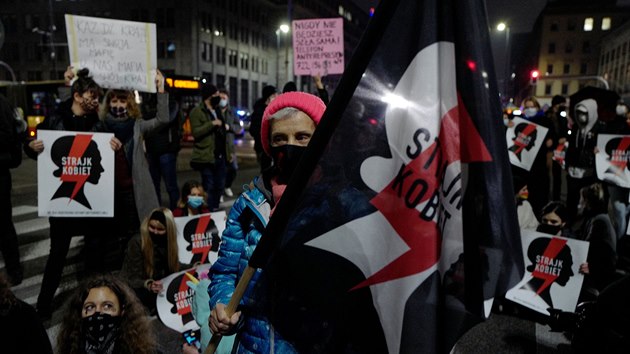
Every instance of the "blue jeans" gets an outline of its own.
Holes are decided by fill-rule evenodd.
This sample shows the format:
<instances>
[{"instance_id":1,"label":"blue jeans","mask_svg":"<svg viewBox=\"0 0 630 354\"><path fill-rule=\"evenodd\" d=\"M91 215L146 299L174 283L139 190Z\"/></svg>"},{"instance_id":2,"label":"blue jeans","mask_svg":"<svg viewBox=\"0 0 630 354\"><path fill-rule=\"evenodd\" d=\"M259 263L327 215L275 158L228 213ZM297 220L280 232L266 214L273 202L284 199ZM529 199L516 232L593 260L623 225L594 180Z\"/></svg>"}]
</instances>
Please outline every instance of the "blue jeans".
<instances>
[{"instance_id":1,"label":"blue jeans","mask_svg":"<svg viewBox=\"0 0 630 354\"><path fill-rule=\"evenodd\" d=\"M222 195L225 187L226 171L226 165L224 156L223 157L215 158L215 162L212 164L204 164L198 167L201 177L201 182L208 195L207 203L210 210L213 211L217 210L219 206L220 198Z\"/></svg>"},{"instance_id":2,"label":"blue jeans","mask_svg":"<svg viewBox=\"0 0 630 354\"><path fill-rule=\"evenodd\" d=\"M175 153L155 154L150 153L146 155L148 159L150 172L159 202L161 203L161 179L163 178L169 198L169 208L172 210L176 208L179 197L179 190L177 180L176 168L177 154Z\"/></svg>"}]
</instances>

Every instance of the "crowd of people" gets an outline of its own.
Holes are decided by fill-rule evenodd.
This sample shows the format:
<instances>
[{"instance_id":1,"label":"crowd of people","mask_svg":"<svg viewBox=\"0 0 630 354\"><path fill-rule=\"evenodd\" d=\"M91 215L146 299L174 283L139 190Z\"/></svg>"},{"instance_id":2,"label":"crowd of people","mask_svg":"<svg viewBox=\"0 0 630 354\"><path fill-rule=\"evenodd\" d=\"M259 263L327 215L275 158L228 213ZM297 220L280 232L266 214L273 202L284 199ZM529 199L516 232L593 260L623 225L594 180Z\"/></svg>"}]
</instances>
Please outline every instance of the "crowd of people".
<instances>
[{"instance_id":1,"label":"crowd of people","mask_svg":"<svg viewBox=\"0 0 630 354\"><path fill-rule=\"evenodd\" d=\"M55 347L59 353L159 353L149 322L156 313L156 296L165 291L161 278L199 264L182 264L178 258L175 217L191 216L218 211L223 196L234 196L231 187L238 169L234 140L242 131L242 125L229 103L229 92L210 84L201 85L200 103L190 111L189 116L194 143L190 163L192 169L199 172L199 182L191 179L178 188L176 162L181 140L181 110L177 101L168 92L163 75L157 69L155 74L156 102L152 109L145 109L134 91L113 89L105 92L85 68L76 72L70 66L64 75L67 88L59 90L61 97L69 95L50 116L37 126L37 131L49 130L114 133L107 146L114 151L114 218L50 217L50 249L35 310L12 295L10 286L18 285L23 278L14 228L5 234L2 248L7 274L0 279L2 323L11 316L23 316L23 322L37 323L30 328L43 328L41 324L51 318L56 291L59 286L71 240L75 236L84 235L84 279L68 301ZM217 288L209 288L211 312L209 323L214 333L234 332L233 322L226 326L224 306L242 271L239 266L246 262L251 248L255 246L298 161L325 109L325 103L317 96L297 91L294 83L280 93L272 86L265 86L254 110L251 132L255 140L262 172L236 200L229 214L218 260L211 270L212 284ZM9 148L16 147L21 159L22 151L33 160L49 148L42 139L26 137L17 117L14 122L2 120L16 133L0 139ZM238 344L251 349L253 344L268 342L269 333L256 340L257 332L270 323L261 315L251 311L247 317L248 334ZM37 352L52 352L52 347L42 329L38 340L31 343ZM3 184L5 215L11 216L10 184ZM121 257L111 266L104 258L110 248L119 248ZM315 81L320 95L327 102L328 97L320 78L316 76ZM14 113L8 102L2 101L3 115L14 117ZM200 349L187 344L182 347L184 353L195 353ZM160 188L163 179L169 200L162 201ZM252 311L259 307L257 295L251 295ZM276 345L292 348L277 335ZM252 219L243 224L243 214L252 215ZM263 283L264 276L258 273L255 282ZM13 228L12 219L1 225ZM254 209L255 216L244 209Z\"/></svg>"},{"instance_id":2,"label":"crowd of people","mask_svg":"<svg viewBox=\"0 0 630 354\"><path fill-rule=\"evenodd\" d=\"M529 171L513 166L513 182L519 222L521 229L537 230L544 233L588 241L589 245L587 261L579 267L580 272L586 276L580 297L581 301L595 299L600 292L630 271L629 235L627 228L630 211L629 189L620 186L609 180L599 180L596 171L596 155L602 152L596 147L599 134L627 134L630 130L630 111L622 99L618 101L616 107L607 107L595 98L586 97L568 106L567 99L561 96L554 96L548 109L543 110L536 97L526 97L522 103L522 118L548 129ZM507 128L515 125L509 116L504 122ZM604 114L607 109L611 114Z\"/></svg>"}]
</instances>

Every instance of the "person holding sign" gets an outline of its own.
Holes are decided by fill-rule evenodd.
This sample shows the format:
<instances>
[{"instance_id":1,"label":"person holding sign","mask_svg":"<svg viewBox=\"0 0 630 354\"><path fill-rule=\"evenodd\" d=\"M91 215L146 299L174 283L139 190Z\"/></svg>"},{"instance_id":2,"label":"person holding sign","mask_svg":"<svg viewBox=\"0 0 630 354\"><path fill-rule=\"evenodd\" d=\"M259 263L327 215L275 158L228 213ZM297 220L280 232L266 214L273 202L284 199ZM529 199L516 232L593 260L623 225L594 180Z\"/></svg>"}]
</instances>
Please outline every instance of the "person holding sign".
<instances>
[{"instance_id":1,"label":"person holding sign","mask_svg":"<svg viewBox=\"0 0 630 354\"><path fill-rule=\"evenodd\" d=\"M51 317L51 305L56 290L60 282L66 256L68 252L72 236L85 235L85 244L86 270L89 272L102 271L104 255L102 246L107 237L106 219L100 218L60 217L50 217L50 250L44 273L40 292L37 302L37 310L40 316L45 319ZM48 117L37 126L37 130L53 130L87 132L98 131L98 115L99 99L102 94L101 88L89 75L89 69L85 68L78 71L76 80L71 85L71 98L61 103L56 112ZM25 140L24 150L28 157L35 159L45 150L53 147L45 147L43 141L35 138ZM113 150L118 150L121 142L115 138L111 138L110 145Z\"/></svg>"},{"instance_id":2,"label":"person holding sign","mask_svg":"<svg viewBox=\"0 0 630 354\"><path fill-rule=\"evenodd\" d=\"M188 181L182 186L181 197L176 208L172 211L174 216L177 217L210 213L205 200L207 197L202 185L196 181Z\"/></svg>"},{"instance_id":3,"label":"person holding sign","mask_svg":"<svg viewBox=\"0 0 630 354\"><path fill-rule=\"evenodd\" d=\"M159 206L158 198L151 177L143 143L145 137L162 127L168 125L170 118L168 107L168 95L164 88L164 77L160 71L156 70L155 85L157 89L157 112L155 117L151 119L143 119L133 91L121 90L108 90L101 111L101 119L98 130L114 133L121 147L115 153L115 226L118 237L122 238L124 243L138 230L140 218Z\"/></svg>"},{"instance_id":4,"label":"person holding sign","mask_svg":"<svg viewBox=\"0 0 630 354\"><path fill-rule=\"evenodd\" d=\"M156 301L156 296L164 290L163 285L159 280L182 269L187 269L191 267L178 261L177 233L173 215L168 208L155 208L143 222L140 229L140 233L129 241L126 255L122 267L121 274L128 282L144 305L151 311L155 311Z\"/></svg>"},{"instance_id":5,"label":"person holding sign","mask_svg":"<svg viewBox=\"0 0 630 354\"><path fill-rule=\"evenodd\" d=\"M277 333L263 312L265 300L255 289L262 289L264 285L264 273L259 270L253 277L241 303L241 310L228 318L224 307L229 301L254 249L258 243L269 218L282 195L302 153L306 148L325 110L325 104L316 96L300 92L289 92L280 95L271 102L264 111L261 127L261 141L264 152L273 159L273 167L251 182L248 189L235 202L229 214L217 260L211 268L211 283L209 288L211 313L209 321L212 332L219 335L232 335L238 330L237 342L238 352L248 352L267 353L275 351L280 353L295 352L294 348ZM242 325L236 325L242 319Z\"/></svg>"}]
</instances>

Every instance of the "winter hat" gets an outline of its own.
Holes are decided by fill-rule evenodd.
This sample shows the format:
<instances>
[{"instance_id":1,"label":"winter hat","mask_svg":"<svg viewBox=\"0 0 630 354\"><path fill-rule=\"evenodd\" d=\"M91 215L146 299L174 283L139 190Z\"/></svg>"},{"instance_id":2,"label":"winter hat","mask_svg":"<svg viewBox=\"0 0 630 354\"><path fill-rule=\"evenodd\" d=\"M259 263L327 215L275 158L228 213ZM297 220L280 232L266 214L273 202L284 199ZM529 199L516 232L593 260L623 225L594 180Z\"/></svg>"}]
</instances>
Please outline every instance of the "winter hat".
<instances>
[{"instance_id":1,"label":"winter hat","mask_svg":"<svg viewBox=\"0 0 630 354\"><path fill-rule=\"evenodd\" d=\"M552 98L552 102L551 105L554 106L558 104L562 104L566 103L566 98L560 95L556 95Z\"/></svg>"},{"instance_id":2,"label":"winter hat","mask_svg":"<svg viewBox=\"0 0 630 354\"><path fill-rule=\"evenodd\" d=\"M266 85L268 86L263 87L262 92L262 97L263 101L265 101L272 95L276 93L277 93L277 91L276 87L271 85Z\"/></svg>"},{"instance_id":3,"label":"winter hat","mask_svg":"<svg viewBox=\"0 0 630 354\"><path fill-rule=\"evenodd\" d=\"M314 95L302 92L288 92L279 95L268 105L264 112L261 127L261 140L263 147L263 149L268 156L271 156L271 149L269 141L270 127L269 118L279 111L284 108L291 107L295 108L307 114L317 126L326 108L326 106L320 98Z\"/></svg>"},{"instance_id":4,"label":"winter hat","mask_svg":"<svg viewBox=\"0 0 630 354\"><path fill-rule=\"evenodd\" d=\"M201 86L201 94L202 100L205 100L217 92L217 87L211 84L205 84Z\"/></svg>"}]
</instances>

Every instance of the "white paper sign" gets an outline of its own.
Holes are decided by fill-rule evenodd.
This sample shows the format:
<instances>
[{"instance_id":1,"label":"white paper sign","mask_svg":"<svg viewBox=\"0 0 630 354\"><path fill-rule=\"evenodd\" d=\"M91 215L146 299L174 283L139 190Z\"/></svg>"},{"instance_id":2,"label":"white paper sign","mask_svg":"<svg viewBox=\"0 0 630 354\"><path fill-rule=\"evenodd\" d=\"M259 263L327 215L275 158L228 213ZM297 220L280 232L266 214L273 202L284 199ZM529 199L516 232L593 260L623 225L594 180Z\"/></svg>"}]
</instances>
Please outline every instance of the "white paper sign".
<instances>
[{"instance_id":1,"label":"white paper sign","mask_svg":"<svg viewBox=\"0 0 630 354\"><path fill-rule=\"evenodd\" d=\"M294 65L294 69L295 75L317 75L340 74L344 72L344 45L343 22L343 18L324 18L316 19L296 20L292 22L292 30Z\"/></svg>"},{"instance_id":2,"label":"white paper sign","mask_svg":"<svg viewBox=\"0 0 630 354\"><path fill-rule=\"evenodd\" d=\"M597 147L599 151L596 155L595 165L598 178L603 181L609 182L618 186L626 188L630 188L630 172L628 169L628 163L630 155L630 136L626 135L620 135L600 134L597 138Z\"/></svg>"},{"instance_id":3,"label":"white paper sign","mask_svg":"<svg viewBox=\"0 0 630 354\"><path fill-rule=\"evenodd\" d=\"M191 279L184 274L187 272L198 280L207 279L211 265L207 264L203 264L194 269L185 270L170 275L161 280L162 281L164 290L156 297L156 306L159 318L165 325L174 330L179 332L183 332L187 330L197 330L200 328L194 318L192 312L191 306L195 290L190 288L186 282Z\"/></svg>"},{"instance_id":4,"label":"white paper sign","mask_svg":"<svg viewBox=\"0 0 630 354\"><path fill-rule=\"evenodd\" d=\"M38 130L38 138L44 142L44 150L38 157L38 216L71 217L114 217L114 153L109 143L114 134L108 133L78 132L63 131Z\"/></svg>"},{"instance_id":5,"label":"white paper sign","mask_svg":"<svg viewBox=\"0 0 630 354\"><path fill-rule=\"evenodd\" d=\"M554 236L530 230L521 230L521 236L525 266L525 273L522 281L506 293L506 298L527 307L544 314L549 315L548 308L558 309L571 312L575 311L584 276L578 272L580 265L586 262L588 253L589 243L585 241Z\"/></svg>"},{"instance_id":6,"label":"white paper sign","mask_svg":"<svg viewBox=\"0 0 630 354\"><path fill-rule=\"evenodd\" d=\"M218 257L218 251L221 240L221 236L225 227L226 213L223 211L218 212L189 216L175 218L178 235L177 239L179 252L178 256L180 261L185 264L193 264L197 262L206 263L214 263Z\"/></svg>"},{"instance_id":7,"label":"white paper sign","mask_svg":"<svg viewBox=\"0 0 630 354\"><path fill-rule=\"evenodd\" d=\"M108 88L157 92L154 82L157 66L156 33L156 25L152 23L146 23L81 16L71 15L65 15L68 44L70 55L71 65L77 68L88 68L99 85Z\"/></svg>"},{"instance_id":8,"label":"white paper sign","mask_svg":"<svg viewBox=\"0 0 630 354\"><path fill-rule=\"evenodd\" d=\"M511 164L529 171L535 159L537 154L544 142L548 129L544 127L531 122L524 119L515 117L513 120L513 126L507 128L506 133L506 138L509 154Z\"/></svg>"}]
</instances>

